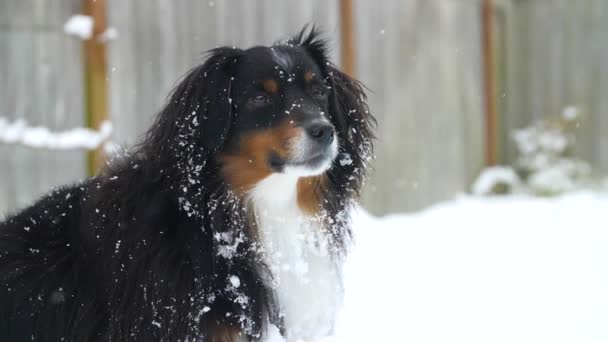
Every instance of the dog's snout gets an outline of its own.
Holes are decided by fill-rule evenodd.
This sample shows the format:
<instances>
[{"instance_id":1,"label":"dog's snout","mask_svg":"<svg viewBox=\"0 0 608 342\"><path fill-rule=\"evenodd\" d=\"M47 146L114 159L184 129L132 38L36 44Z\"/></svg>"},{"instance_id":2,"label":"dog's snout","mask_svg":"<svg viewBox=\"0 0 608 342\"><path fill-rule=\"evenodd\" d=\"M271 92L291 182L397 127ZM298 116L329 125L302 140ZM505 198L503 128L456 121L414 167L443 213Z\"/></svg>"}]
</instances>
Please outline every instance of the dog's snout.
<instances>
[{"instance_id":1,"label":"dog's snout","mask_svg":"<svg viewBox=\"0 0 608 342\"><path fill-rule=\"evenodd\" d=\"M323 122L319 123L310 124L306 129L307 134L314 140L320 143L325 144L329 144L333 142L335 133L334 128L331 124Z\"/></svg>"}]
</instances>

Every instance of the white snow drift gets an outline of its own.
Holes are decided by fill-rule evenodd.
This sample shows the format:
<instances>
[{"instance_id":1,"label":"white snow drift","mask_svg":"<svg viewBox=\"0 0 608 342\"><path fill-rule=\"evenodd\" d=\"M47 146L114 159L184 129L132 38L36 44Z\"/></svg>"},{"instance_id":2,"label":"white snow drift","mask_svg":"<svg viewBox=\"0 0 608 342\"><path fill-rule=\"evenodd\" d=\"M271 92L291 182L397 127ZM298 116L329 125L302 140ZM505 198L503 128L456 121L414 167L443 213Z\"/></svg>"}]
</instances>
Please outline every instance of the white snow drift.
<instances>
[{"instance_id":1,"label":"white snow drift","mask_svg":"<svg viewBox=\"0 0 608 342\"><path fill-rule=\"evenodd\" d=\"M335 338L327 340L336 342L377 341L451 341L519 341L608 341L608 194L577 193L557 198L505 197L489 198L465 197L433 207L421 213L376 218L360 211L355 218L356 245L346 267L346 298Z\"/></svg>"}]
</instances>

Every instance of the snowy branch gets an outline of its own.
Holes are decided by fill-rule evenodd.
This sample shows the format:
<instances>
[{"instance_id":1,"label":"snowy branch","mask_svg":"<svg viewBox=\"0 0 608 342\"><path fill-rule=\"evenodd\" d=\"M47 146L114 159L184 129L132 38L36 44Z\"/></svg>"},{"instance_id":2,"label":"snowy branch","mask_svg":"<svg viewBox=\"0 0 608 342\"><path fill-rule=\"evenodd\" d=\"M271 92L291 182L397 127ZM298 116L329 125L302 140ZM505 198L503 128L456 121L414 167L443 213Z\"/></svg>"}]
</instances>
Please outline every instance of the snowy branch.
<instances>
[{"instance_id":1,"label":"snowy branch","mask_svg":"<svg viewBox=\"0 0 608 342\"><path fill-rule=\"evenodd\" d=\"M101 125L99 131L86 128L76 128L61 132L51 132L47 127L38 127L28 126L26 121L19 119L12 123L5 118L0 117L0 143L25 145L34 148L42 148L54 150L60 150L81 149L92 150L96 149L108 141L113 130L112 125L109 121L104 121Z\"/></svg>"}]
</instances>

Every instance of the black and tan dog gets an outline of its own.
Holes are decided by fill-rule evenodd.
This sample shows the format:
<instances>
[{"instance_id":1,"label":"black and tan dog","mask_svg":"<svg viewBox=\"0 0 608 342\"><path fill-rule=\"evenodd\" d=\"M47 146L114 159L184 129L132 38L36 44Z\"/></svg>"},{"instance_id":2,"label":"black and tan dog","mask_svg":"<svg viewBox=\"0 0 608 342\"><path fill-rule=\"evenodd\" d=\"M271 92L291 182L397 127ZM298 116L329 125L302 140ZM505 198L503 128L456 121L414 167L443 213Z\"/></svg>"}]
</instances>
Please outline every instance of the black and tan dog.
<instances>
[{"instance_id":1,"label":"black and tan dog","mask_svg":"<svg viewBox=\"0 0 608 342\"><path fill-rule=\"evenodd\" d=\"M28 208L0 223L0 341L243 341L263 339L268 329L277 327L288 341L313 340L331 332L335 310L341 299L340 269L349 238L349 210L358 195L372 148L373 117L369 114L362 86L335 68L327 59L326 45L312 28L285 42L269 47L255 47L245 50L225 47L212 50L204 63L190 71L176 89L141 143L125 158L114 160L100 175L77 185L57 189Z\"/></svg>"}]
</instances>

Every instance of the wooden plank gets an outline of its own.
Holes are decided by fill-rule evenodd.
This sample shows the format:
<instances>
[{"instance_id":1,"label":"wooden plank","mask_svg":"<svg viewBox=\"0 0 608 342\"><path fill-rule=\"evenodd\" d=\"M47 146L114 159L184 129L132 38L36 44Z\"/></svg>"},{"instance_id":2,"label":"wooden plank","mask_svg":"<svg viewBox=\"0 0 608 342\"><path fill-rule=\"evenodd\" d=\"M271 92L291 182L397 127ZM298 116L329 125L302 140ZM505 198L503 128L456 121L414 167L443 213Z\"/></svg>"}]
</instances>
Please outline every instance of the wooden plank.
<instances>
[{"instance_id":1,"label":"wooden plank","mask_svg":"<svg viewBox=\"0 0 608 342\"><path fill-rule=\"evenodd\" d=\"M340 31L341 53L341 66L343 71L354 78L355 72L355 53L354 34L355 26L354 21L353 4L352 0L340 0Z\"/></svg>"},{"instance_id":2,"label":"wooden plank","mask_svg":"<svg viewBox=\"0 0 608 342\"><path fill-rule=\"evenodd\" d=\"M87 115L87 124L91 129L99 130L103 122L108 120L108 85L107 50L106 41L100 38L107 28L106 5L106 0L83 0L83 14L93 17L93 33L92 38L84 41L84 57L85 97L85 108ZM95 175L103 166L105 162L105 157L102 146L88 154L88 171L90 175Z\"/></svg>"},{"instance_id":3,"label":"wooden plank","mask_svg":"<svg viewBox=\"0 0 608 342\"><path fill-rule=\"evenodd\" d=\"M494 53L495 49L494 36L495 26L494 19L495 15L493 1L491 0L483 0L481 8L482 24L483 68L484 92L485 126L485 149L486 165L491 166L496 165L498 161L498 141L497 137L498 123L497 94L496 88L497 86L495 59Z\"/></svg>"}]
</instances>

